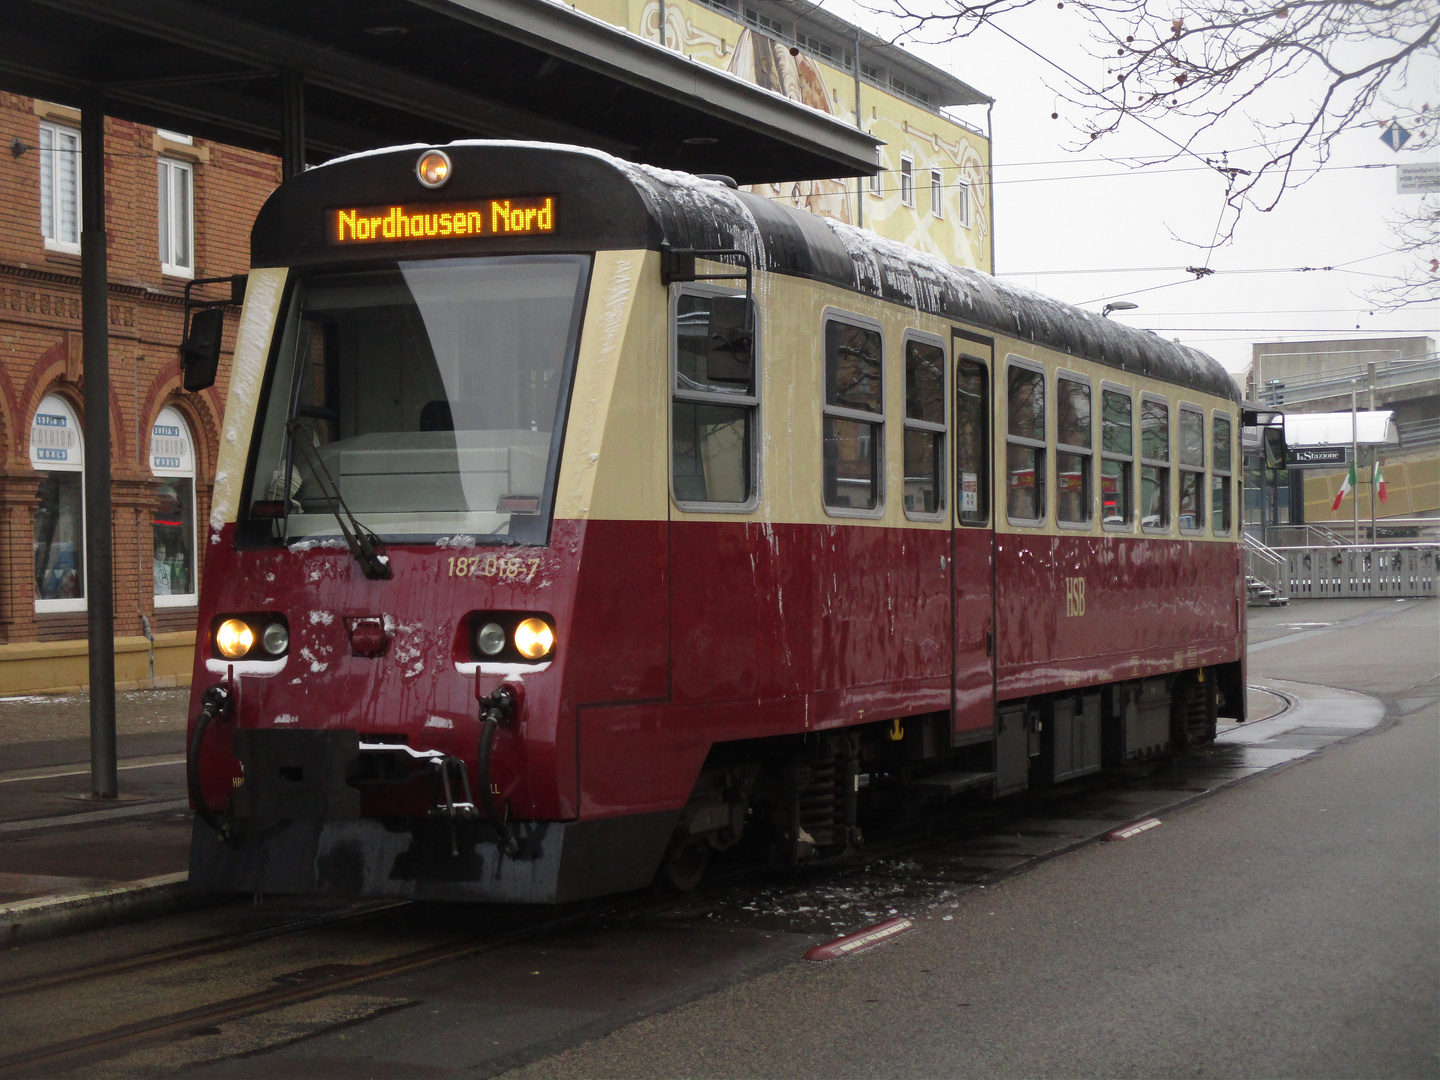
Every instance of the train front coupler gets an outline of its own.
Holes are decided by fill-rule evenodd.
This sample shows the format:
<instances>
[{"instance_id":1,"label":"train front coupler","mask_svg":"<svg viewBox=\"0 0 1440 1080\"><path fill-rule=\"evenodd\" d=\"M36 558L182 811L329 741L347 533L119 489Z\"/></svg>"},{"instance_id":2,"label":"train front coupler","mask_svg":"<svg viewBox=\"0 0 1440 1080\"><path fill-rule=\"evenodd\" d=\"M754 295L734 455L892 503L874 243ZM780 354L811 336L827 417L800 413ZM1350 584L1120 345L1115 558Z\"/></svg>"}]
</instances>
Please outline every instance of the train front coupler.
<instances>
[{"instance_id":1,"label":"train front coupler","mask_svg":"<svg viewBox=\"0 0 1440 1080\"><path fill-rule=\"evenodd\" d=\"M516 692L508 686L501 686L480 700L479 716L482 723L478 769L481 798L491 825L497 835L498 848L506 856L515 857L519 851L518 843L510 827L507 813L503 815L496 805L491 777L491 758L495 737L500 725L507 722L514 716L519 702Z\"/></svg>"},{"instance_id":2,"label":"train front coupler","mask_svg":"<svg viewBox=\"0 0 1440 1080\"><path fill-rule=\"evenodd\" d=\"M233 697L228 681L210 686L202 695L200 711L187 750L187 790L197 816L223 841L229 841L232 831L229 822L223 820L209 808L205 798L200 775L200 755L205 735L210 724L215 719L229 714Z\"/></svg>"}]
</instances>

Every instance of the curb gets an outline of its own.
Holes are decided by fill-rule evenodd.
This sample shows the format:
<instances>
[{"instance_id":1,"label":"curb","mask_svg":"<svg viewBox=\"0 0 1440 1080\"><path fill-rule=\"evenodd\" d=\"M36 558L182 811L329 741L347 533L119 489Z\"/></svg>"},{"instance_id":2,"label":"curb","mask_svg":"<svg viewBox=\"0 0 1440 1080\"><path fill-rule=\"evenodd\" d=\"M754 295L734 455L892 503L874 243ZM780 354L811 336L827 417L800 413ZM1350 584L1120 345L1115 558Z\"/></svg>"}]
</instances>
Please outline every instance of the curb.
<instances>
[{"instance_id":1,"label":"curb","mask_svg":"<svg viewBox=\"0 0 1440 1080\"><path fill-rule=\"evenodd\" d=\"M190 890L187 871L140 880L84 894L46 896L0 905L0 943L12 946L78 932L176 912L212 903L217 899L213 894Z\"/></svg>"}]
</instances>

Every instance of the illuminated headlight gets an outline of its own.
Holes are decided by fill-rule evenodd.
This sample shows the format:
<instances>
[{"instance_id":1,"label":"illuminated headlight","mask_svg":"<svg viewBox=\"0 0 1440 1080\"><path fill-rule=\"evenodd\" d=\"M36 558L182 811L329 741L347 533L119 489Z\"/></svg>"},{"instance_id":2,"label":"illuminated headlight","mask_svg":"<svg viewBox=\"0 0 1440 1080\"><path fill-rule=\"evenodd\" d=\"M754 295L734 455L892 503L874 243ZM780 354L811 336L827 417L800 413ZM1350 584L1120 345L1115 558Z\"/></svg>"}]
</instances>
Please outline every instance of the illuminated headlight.
<instances>
[{"instance_id":1,"label":"illuminated headlight","mask_svg":"<svg viewBox=\"0 0 1440 1080\"><path fill-rule=\"evenodd\" d=\"M532 617L523 620L516 627L513 640L517 651L528 660L540 660L553 650L555 638L553 629L543 619Z\"/></svg>"},{"instance_id":2,"label":"illuminated headlight","mask_svg":"<svg viewBox=\"0 0 1440 1080\"><path fill-rule=\"evenodd\" d=\"M498 654L506 647L506 634L504 628L497 622L488 622L482 626L476 635L476 646L483 655L494 656Z\"/></svg>"},{"instance_id":3,"label":"illuminated headlight","mask_svg":"<svg viewBox=\"0 0 1440 1080\"><path fill-rule=\"evenodd\" d=\"M255 640L254 633L250 626L242 620L231 618L221 623L216 633L216 646L223 656L230 659L238 659L246 655L252 648Z\"/></svg>"},{"instance_id":4,"label":"illuminated headlight","mask_svg":"<svg viewBox=\"0 0 1440 1080\"><path fill-rule=\"evenodd\" d=\"M282 656L288 648L289 642L288 631L284 624L277 622L271 622L262 633L261 640L262 647L270 656Z\"/></svg>"}]
</instances>

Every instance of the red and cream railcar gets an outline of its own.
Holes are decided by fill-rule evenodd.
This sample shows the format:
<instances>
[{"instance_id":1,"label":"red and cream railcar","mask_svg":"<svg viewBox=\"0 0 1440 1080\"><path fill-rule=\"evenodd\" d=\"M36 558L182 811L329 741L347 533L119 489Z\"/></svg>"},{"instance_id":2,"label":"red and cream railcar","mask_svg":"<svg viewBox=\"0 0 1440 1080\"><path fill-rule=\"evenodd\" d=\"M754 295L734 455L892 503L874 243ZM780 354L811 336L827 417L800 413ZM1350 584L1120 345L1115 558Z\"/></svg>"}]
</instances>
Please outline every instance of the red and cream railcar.
<instances>
[{"instance_id":1,"label":"red and cream railcar","mask_svg":"<svg viewBox=\"0 0 1440 1080\"><path fill-rule=\"evenodd\" d=\"M1211 736L1218 709L1243 710L1244 588L1236 512L1240 494L1238 393L1223 369L1202 354L710 180L643 168L578 148L483 142L372 152L307 172L277 190L256 221L216 484L192 696L191 789L197 808L191 880L224 889L554 902L641 886L663 865L679 884L696 877L708 852L760 832L787 863L844 851L858 842L857 803L886 790L1014 792Z\"/></svg>"}]
</instances>

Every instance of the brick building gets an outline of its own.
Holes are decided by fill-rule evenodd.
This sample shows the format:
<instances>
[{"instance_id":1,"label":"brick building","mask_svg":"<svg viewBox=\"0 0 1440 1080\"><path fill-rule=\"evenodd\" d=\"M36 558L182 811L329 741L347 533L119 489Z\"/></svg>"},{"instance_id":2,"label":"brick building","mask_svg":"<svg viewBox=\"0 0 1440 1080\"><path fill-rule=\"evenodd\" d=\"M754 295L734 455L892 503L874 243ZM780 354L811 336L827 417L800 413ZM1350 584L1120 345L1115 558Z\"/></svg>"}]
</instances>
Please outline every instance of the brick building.
<instances>
[{"instance_id":1,"label":"brick building","mask_svg":"<svg viewBox=\"0 0 1440 1080\"><path fill-rule=\"evenodd\" d=\"M177 347L182 337L183 291L188 280L243 272L248 266L250 224L281 176L276 158L111 118L106 121L106 144L115 609L117 686L126 687L188 679L203 551L196 528L207 516L228 367L223 362L218 385L198 395L182 390ZM0 172L0 693L79 687L87 682L83 501L82 364L79 233L79 113L72 108L3 93L0 113L11 152Z\"/></svg>"}]
</instances>

